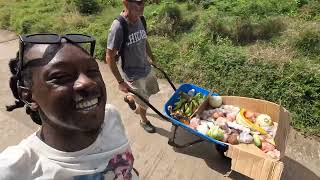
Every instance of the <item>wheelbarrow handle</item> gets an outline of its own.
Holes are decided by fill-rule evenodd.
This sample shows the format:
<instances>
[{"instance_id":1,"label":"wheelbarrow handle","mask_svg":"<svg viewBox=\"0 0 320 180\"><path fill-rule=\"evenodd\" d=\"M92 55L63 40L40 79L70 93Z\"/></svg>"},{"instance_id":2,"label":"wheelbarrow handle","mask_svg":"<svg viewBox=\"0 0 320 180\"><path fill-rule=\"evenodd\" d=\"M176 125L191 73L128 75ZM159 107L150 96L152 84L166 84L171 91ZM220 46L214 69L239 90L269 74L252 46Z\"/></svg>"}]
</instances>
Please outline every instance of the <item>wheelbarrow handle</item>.
<instances>
[{"instance_id":1,"label":"wheelbarrow handle","mask_svg":"<svg viewBox=\"0 0 320 180\"><path fill-rule=\"evenodd\" d=\"M166 79L174 90L175 92L176 90L176 88L172 82L169 77L164 70L160 68L154 64L152 64L153 67L157 69L164 75Z\"/></svg>"},{"instance_id":2,"label":"wheelbarrow handle","mask_svg":"<svg viewBox=\"0 0 320 180\"><path fill-rule=\"evenodd\" d=\"M173 123L171 119L164 115L160 112L151 104L150 104L148 100L147 100L139 94L133 90L131 89L128 90L128 91L136 96L149 106L153 111L157 113L160 117L169 122Z\"/></svg>"}]
</instances>

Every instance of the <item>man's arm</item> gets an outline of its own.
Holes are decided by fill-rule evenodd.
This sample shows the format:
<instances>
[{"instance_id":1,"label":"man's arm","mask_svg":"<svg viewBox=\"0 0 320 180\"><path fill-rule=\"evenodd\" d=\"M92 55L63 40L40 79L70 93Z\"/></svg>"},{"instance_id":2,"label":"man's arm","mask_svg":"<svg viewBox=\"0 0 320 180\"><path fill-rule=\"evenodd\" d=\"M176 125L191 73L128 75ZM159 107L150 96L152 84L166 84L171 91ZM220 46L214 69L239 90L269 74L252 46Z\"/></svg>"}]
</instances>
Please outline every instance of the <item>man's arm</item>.
<instances>
[{"instance_id":1,"label":"man's arm","mask_svg":"<svg viewBox=\"0 0 320 180\"><path fill-rule=\"evenodd\" d=\"M122 78L116 63L115 61L116 53L117 55L117 50L114 50L106 49L106 61L108 65L109 66L111 71L115 77L117 81L119 84L119 89L124 92L127 93L129 88L130 88L128 84L125 82L123 78Z\"/></svg>"},{"instance_id":2,"label":"man's arm","mask_svg":"<svg viewBox=\"0 0 320 180\"><path fill-rule=\"evenodd\" d=\"M106 49L106 61L110 68L117 81L119 82L123 81L123 78L122 78L118 68L116 64L116 60L115 59L117 52L118 51L114 50Z\"/></svg>"}]
</instances>

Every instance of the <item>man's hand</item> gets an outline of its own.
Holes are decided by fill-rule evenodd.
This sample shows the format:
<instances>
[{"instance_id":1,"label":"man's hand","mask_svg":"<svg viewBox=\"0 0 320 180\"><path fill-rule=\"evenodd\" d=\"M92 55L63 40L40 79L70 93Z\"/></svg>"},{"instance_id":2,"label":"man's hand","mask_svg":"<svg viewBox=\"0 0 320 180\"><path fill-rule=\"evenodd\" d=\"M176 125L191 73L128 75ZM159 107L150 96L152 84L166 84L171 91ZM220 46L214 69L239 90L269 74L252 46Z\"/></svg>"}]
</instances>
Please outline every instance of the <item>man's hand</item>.
<instances>
[{"instance_id":1,"label":"man's hand","mask_svg":"<svg viewBox=\"0 0 320 180\"><path fill-rule=\"evenodd\" d=\"M156 66L158 66L156 62L151 60L149 61L151 65Z\"/></svg>"},{"instance_id":2,"label":"man's hand","mask_svg":"<svg viewBox=\"0 0 320 180\"><path fill-rule=\"evenodd\" d=\"M152 62L151 65L155 68L161 71L162 71L162 70L159 65L155 62Z\"/></svg>"},{"instance_id":3,"label":"man's hand","mask_svg":"<svg viewBox=\"0 0 320 180\"><path fill-rule=\"evenodd\" d=\"M128 82L123 81L125 82L121 82L118 87L119 87L119 90L125 93L128 93L128 90L132 88L126 83Z\"/></svg>"}]
</instances>

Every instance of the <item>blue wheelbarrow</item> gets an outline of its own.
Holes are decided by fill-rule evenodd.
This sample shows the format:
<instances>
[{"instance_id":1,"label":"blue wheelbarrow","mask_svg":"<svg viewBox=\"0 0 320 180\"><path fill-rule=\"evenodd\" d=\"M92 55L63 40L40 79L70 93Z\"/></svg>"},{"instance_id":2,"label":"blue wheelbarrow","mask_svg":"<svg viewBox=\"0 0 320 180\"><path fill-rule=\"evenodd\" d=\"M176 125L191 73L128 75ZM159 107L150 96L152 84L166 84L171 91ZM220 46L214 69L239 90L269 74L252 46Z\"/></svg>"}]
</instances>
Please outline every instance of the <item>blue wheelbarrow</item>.
<instances>
[{"instance_id":1,"label":"blue wheelbarrow","mask_svg":"<svg viewBox=\"0 0 320 180\"><path fill-rule=\"evenodd\" d=\"M169 110L169 106L174 106L174 103L178 100L179 96L179 93L182 92L187 93L189 90L194 89L196 94L197 93L201 93L201 94L206 96L211 95L210 91L200 87L193 84L181 84L176 90L176 88L166 73L160 68L154 65L152 66L157 69L162 73L173 89L174 93L164 105L164 114L163 114L153 106L150 102L145 99L140 95L133 90L129 89L131 90L128 91L135 95L139 98L145 103L156 113L162 118L167 121L171 123L172 123L173 128L170 128L174 131L172 131L168 141L168 144L173 147L178 148L183 148L191 146L194 144L199 143L205 141L212 143L216 145L216 148L219 153L220 154L224 156L224 152L228 150L228 145L222 142L203 134L202 134L195 130L191 128L177 119L171 116ZM177 144L175 140L176 138L176 134L177 130L179 127L184 129L185 130L189 133L194 135L198 137L198 139L194 141L188 143L182 144Z\"/></svg>"}]
</instances>

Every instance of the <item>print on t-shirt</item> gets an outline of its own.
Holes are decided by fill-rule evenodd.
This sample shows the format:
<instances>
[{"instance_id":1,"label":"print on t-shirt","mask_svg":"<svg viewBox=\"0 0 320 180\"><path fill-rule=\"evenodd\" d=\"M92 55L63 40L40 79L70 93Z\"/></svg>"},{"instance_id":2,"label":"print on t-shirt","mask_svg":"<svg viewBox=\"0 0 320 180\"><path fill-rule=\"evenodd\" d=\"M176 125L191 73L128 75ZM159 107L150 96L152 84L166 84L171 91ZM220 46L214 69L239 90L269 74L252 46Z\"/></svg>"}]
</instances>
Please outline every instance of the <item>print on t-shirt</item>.
<instances>
[{"instance_id":1,"label":"print on t-shirt","mask_svg":"<svg viewBox=\"0 0 320 180\"><path fill-rule=\"evenodd\" d=\"M116 155L110 160L106 169L102 172L97 173L95 174L78 176L74 177L74 180L130 180L132 176L131 172L134 159L134 158L130 150L127 150L127 151L121 154Z\"/></svg>"},{"instance_id":2,"label":"print on t-shirt","mask_svg":"<svg viewBox=\"0 0 320 180\"><path fill-rule=\"evenodd\" d=\"M128 36L127 46L131 46L129 45L134 44L138 42L143 39L146 39L147 38L146 31L144 30L140 30L138 31L133 33Z\"/></svg>"}]
</instances>

